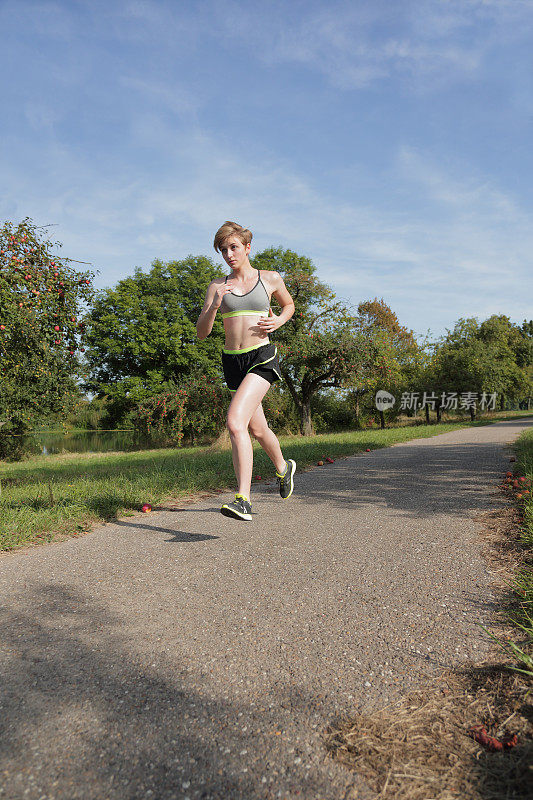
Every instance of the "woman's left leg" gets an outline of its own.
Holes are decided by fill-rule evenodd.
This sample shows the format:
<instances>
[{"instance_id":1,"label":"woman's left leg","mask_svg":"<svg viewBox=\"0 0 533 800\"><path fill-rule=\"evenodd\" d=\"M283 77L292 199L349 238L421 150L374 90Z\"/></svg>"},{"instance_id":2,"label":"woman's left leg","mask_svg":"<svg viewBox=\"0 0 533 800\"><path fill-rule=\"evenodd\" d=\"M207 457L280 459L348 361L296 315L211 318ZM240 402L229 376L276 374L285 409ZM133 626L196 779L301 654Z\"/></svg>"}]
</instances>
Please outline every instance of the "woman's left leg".
<instances>
[{"instance_id":1,"label":"woman's left leg","mask_svg":"<svg viewBox=\"0 0 533 800\"><path fill-rule=\"evenodd\" d=\"M244 378L233 397L228 410L227 419L227 425L231 440L233 461L238 487L238 493L250 499L250 495L253 461L253 450L248 428L251 419L266 393L270 387L270 383L264 378L254 373L249 373Z\"/></svg>"},{"instance_id":2,"label":"woman's left leg","mask_svg":"<svg viewBox=\"0 0 533 800\"><path fill-rule=\"evenodd\" d=\"M251 433L265 451L273 463L278 474L283 473L286 467L286 462L283 456L278 438L269 426L265 416L262 404L260 404L250 419L249 428Z\"/></svg>"}]
</instances>

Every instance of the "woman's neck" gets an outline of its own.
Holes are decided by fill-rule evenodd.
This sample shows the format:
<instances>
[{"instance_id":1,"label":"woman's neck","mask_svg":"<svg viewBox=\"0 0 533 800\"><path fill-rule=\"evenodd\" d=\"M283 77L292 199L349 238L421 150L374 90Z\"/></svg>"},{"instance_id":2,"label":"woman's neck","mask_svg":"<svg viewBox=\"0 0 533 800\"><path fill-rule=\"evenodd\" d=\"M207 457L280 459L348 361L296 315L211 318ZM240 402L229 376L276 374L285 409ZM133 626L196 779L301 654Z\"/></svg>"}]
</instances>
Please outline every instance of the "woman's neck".
<instances>
[{"instance_id":1,"label":"woman's neck","mask_svg":"<svg viewBox=\"0 0 533 800\"><path fill-rule=\"evenodd\" d=\"M248 260L248 262L239 267L232 268L232 277L238 280L245 281L257 272L250 264Z\"/></svg>"}]
</instances>

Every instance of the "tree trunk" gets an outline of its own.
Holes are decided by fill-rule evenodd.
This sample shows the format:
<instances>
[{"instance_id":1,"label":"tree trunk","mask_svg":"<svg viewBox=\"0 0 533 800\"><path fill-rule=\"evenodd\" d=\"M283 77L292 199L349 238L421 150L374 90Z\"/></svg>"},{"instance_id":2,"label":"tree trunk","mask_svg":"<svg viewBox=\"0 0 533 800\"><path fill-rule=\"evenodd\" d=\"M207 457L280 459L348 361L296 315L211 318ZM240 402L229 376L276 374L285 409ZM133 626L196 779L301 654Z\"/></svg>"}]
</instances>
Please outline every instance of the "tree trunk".
<instances>
[{"instance_id":1,"label":"tree trunk","mask_svg":"<svg viewBox=\"0 0 533 800\"><path fill-rule=\"evenodd\" d=\"M425 405L425 409L426 423L428 424L430 423L429 410L429 405L427 404Z\"/></svg>"},{"instance_id":2,"label":"tree trunk","mask_svg":"<svg viewBox=\"0 0 533 800\"><path fill-rule=\"evenodd\" d=\"M379 415L380 419L380 425L381 429L385 429L385 421L384 414L383 410L378 410Z\"/></svg>"},{"instance_id":3,"label":"tree trunk","mask_svg":"<svg viewBox=\"0 0 533 800\"><path fill-rule=\"evenodd\" d=\"M300 409L301 413L301 433L305 436L310 436L314 435L314 431L312 423L311 415L310 398L301 403Z\"/></svg>"},{"instance_id":4,"label":"tree trunk","mask_svg":"<svg viewBox=\"0 0 533 800\"><path fill-rule=\"evenodd\" d=\"M500 398L500 410L503 411L505 410L505 396L502 394Z\"/></svg>"},{"instance_id":5,"label":"tree trunk","mask_svg":"<svg viewBox=\"0 0 533 800\"><path fill-rule=\"evenodd\" d=\"M441 407L440 403L437 403L436 406L437 423L438 425L441 421Z\"/></svg>"},{"instance_id":6,"label":"tree trunk","mask_svg":"<svg viewBox=\"0 0 533 800\"><path fill-rule=\"evenodd\" d=\"M475 419L475 408L472 406L470 406L469 411L470 411L471 421L473 422Z\"/></svg>"}]
</instances>

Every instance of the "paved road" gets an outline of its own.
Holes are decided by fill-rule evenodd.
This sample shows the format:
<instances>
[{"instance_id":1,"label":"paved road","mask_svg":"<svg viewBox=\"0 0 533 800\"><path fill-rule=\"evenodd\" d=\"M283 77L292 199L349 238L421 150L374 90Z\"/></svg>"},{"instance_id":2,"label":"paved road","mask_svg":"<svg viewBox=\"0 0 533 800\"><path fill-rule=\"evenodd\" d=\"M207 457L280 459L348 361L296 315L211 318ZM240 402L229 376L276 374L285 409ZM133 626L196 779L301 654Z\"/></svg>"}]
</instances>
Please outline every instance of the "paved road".
<instances>
[{"instance_id":1,"label":"paved road","mask_svg":"<svg viewBox=\"0 0 533 800\"><path fill-rule=\"evenodd\" d=\"M0 797L12 800L100 800L193 798L247 800L274 798L338 800L346 795L355 778L325 757L319 734L333 715L393 698L446 666L459 665L488 648L475 622L487 620L491 612L491 576L482 558L476 513L500 505L495 486L508 464L506 445L531 423L530 419L453 432L342 460L298 475L296 494L287 502L280 501L273 483L255 491L253 523L225 519L218 511L223 496L206 498L192 505L104 525L85 537L4 556L0 561L0 737Z\"/></svg>"}]
</instances>

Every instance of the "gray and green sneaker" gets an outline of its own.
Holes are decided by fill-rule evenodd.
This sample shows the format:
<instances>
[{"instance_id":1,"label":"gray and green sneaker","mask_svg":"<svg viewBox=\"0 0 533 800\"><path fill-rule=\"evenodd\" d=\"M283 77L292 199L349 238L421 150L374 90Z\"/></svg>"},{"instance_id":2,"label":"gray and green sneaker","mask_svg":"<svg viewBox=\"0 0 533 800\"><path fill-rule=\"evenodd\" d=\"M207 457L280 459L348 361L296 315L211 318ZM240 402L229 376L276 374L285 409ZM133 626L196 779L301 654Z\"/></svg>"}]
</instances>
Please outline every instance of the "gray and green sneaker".
<instances>
[{"instance_id":1,"label":"gray and green sneaker","mask_svg":"<svg viewBox=\"0 0 533 800\"><path fill-rule=\"evenodd\" d=\"M296 464L294 460L290 459L286 461L285 470L283 474L276 472L277 480L279 487L280 495L284 500L291 496L294 488L294 482L293 478L296 468Z\"/></svg>"},{"instance_id":2,"label":"gray and green sneaker","mask_svg":"<svg viewBox=\"0 0 533 800\"><path fill-rule=\"evenodd\" d=\"M225 504L221 507L221 513L225 516L245 520L252 521L251 506L250 500L241 494L236 494L233 502Z\"/></svg>"}]
</instances>

